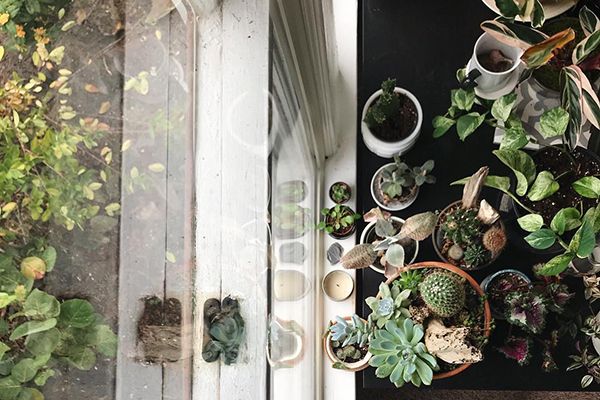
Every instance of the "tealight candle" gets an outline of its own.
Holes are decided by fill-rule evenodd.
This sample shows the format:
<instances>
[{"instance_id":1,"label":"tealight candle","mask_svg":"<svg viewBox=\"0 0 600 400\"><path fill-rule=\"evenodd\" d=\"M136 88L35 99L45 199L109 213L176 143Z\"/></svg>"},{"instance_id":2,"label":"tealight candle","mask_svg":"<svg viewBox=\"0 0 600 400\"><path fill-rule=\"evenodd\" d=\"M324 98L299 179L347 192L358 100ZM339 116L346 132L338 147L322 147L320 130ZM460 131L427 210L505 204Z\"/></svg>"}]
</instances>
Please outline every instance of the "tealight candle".
<instances>
[{"instance_id":1,"label":"tealight candle","mask_svg":"<svg viewBox=\"0 0 600 400\"><path fill-rule=\"evenodd\" d=\"M342 301L350 297L354 289L354 280L348 273L340 270L334 270L326 275L323 280L322 285L323 290L329 298L335 301Z\"/></svg>"}]
</instances>

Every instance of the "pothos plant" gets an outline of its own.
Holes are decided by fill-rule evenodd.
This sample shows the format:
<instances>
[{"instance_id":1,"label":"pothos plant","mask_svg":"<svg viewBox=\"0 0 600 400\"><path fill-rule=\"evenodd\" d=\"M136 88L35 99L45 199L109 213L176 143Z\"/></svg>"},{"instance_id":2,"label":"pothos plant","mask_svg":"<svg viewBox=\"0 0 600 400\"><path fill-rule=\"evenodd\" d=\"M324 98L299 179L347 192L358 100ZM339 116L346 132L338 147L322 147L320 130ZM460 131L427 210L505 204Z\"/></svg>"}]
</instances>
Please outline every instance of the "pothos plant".
<instances>
[{"instance_id":1,"label":"pothos plant","mask_svg":"<svg viewBox=\"0 0 600 400\"><path fill-rule=\"evenodd\" d=\"M540 27L544 24L545 18L544 6L540 0L495 0L495 3L502 16L508 19L513 20L518 17L522 19L529 19L532 26L535 27Z\"/></svg>"},{"instance_id":2,"label":"pothos plant","mask_svg":"<svg viewBox=\"0 0 600 400\"><path fill-rule=\"evenodd\" d=\"M582 131L584 116L593 125L600 129L600 101L592 86L586 73L600 69L600 19L586 7L580 10L579 20L586 37L576 45L571 56L571 63L561 69L561 106L568 113L567 128L567 139L571 147L575 146L578 137ZM451 106L445 114L434 118L433 123L434 130L433 137L441 137L455 125L459 138L463 141L474 132L485 122L493 126L501 126L505 128L505 142L516 141L522 142L528 140L521 121L513 113L517 98L514 91L494 101L485 100L476 96L475 90L478 71L474 70L468 73L466 69L460 69L456 74L461 88L451 91ZM534 70L548 64L564 46L576 39L574 29L569 28L550 36L538 30L504 19L496 19L481 23L482 29L503 43L520 48L524 51L521 60L527 68L520 80L522 82L532 74ZM541 134L546 137L559 136L546 131Z\"/></svg>"},{"instance_id":3,"label":"pothos plant","mask_svg":"<svg viewBox=\"0 0 600 400\"><path fill-rule=\"evenodd\" d=\"M117 337L88 301L81 299L71 299L62 301L40 289L39 284L47 272L53 271L56 261L56 251L51 247L46 246L42 251L33 248L28 250L29 255L25 258L12 248L0 257L0 398L8 400L23 399L44 399L40 391L49 379L56 374L56 368L61 364L66 364L81 370L89 370L95 366L98 354L108 357L114 357L116 353Z\"/></svg>"}]
</instances>

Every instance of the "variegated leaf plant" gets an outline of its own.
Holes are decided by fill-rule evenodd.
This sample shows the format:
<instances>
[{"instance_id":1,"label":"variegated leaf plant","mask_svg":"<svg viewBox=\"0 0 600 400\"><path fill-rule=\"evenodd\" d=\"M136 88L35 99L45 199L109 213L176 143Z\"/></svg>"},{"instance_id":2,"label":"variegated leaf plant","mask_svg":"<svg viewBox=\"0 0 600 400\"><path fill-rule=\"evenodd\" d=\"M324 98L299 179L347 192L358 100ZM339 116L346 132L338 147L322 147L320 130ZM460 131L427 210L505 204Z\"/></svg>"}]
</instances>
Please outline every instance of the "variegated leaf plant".
<instances>
[{"instance_id":1,"label":"variegated leaf plant","mask_svg":"<svg viewBox=\"0 0 600 400\"><path fill-rule=\"evenodd\" d=\"M530 20L532 27L541 27L545 21L545 15L544 8L540 0L495 0L495 3L502 16L512 20L518 17L522 20Z\"/></svg>"}]
</instances>

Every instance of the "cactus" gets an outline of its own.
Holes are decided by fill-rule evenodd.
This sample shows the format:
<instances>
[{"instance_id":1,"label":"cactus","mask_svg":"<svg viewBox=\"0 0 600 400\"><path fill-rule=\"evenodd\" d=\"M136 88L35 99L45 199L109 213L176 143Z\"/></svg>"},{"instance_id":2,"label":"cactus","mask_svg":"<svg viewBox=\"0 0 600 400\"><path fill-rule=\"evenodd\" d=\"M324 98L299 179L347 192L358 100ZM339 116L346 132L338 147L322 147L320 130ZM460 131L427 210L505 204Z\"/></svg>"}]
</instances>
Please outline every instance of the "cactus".
<instances>
[{"instance_id":1,"label":"cactus","mask_svg":"<svg viewBox=\"0 0 600 400\"><path fill-rule=\"evenodd\" d=\"M507 240L506 235L503 229L499 227L495 226L486 231L484 235L482 240L483 246L493 254L497 254L501 252L504 248L506 244Z\"/></svg>"},{"instance_id":2,"label":"cactus","mask_svg":"<svg viewBox=\"0 0 600 400\"><path fill-rule=\"evenodd\" d=\"M465 303L465 291L464 282L456 275L448 272L440 271L434 271L428 275L420 285L419 288L421 295L425 303L433 312L441 317L451 317L460 311L463 307Z\"/></svg>"},{"instance_id":3,"label":"cactus","mask_svg":"<svg viewBox=\"0 0 600 400\"><path fill-rule=\"evenodd\" d=\"M470 245L480 237L481 231L481 222L477 217L477 209L469 209L457 208L447 213L445 221L442 223L441 228L444 233L444 238L449 240L463 247Z\"/></svg>"},{"instance_id":4,"label":"cactus","mask_svg":"<svg viewBox=\"0 0 600 400\"><path fill-rule=\"evenodd\" d=\"M464 260L467 266L471 267L475 267L480 265L485 262L486 258L486 250L479 244L473 244L466 248L464 255Z\"/></svg>"},{"instance_id":5,"label":"cactus","mask_svg":"<svg viewBox=\"0 0 600 400\"><path fill-rule=\"evenodd\" d=\"M356 269L365 268L374 263L377 258L377 254L372 244L361 244L356 246L343 256L340 260L345 269Z\"/></svg>"}]
</instances>

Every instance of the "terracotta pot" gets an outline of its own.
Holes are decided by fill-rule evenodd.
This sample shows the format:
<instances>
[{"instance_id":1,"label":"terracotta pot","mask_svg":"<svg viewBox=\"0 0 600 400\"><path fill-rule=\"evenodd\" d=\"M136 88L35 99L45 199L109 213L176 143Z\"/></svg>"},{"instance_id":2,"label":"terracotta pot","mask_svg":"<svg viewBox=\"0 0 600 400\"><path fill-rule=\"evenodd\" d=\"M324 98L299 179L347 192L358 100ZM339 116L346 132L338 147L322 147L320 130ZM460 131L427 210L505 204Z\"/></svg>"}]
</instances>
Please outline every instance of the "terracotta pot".
<instances>
[{"instance_id":1,"label":"terracotta pot","mask_svg":"<svg viewBox=\"0 0 600 400\"><path fill-rule=\"evenodd\" d=\"M331 342L331 332L328 331L323 340L323 344L325 352L332 363L341 363L345 366L345 370L351 372L356 372L361 371L369 367L368 363L372 355L368 351L363 359L358 362L354 363L345 363L339 360L334 353L333 348ZM352 319L349 315L343 318L347 321L352 321ZM363 319L363 322L367 323L368 322ZM335 325L336 321L333 321L334 326Z\"/></svg>"},{"instance_id":2,"label":"terracotta pot","mask_svg":"<svg viewBox=\"0 0 600 400\"><path fill-rule=\"evenodd\" d=\"M409 265L400 270L398 273L391 277L386 282L386 284L391 285L393 281L399 277L401 273L410 270L430 268L437 268L446 270L454 273L464 278L480 296L484 296L484 292L477 282L467 273L459 268L450 264L441 262L421 262ZM491 323L492 319L490 307L488 301L485 299L484 306L484 328L485 336L489 337L491 330ZM434 374L433 379L435 380L447 378L454 376L462 372L471 366L471 364L463 364L452 370L438 374ZM378 297L382 296L379 292L377 296Z\"/></svg>"}]
</instances>

